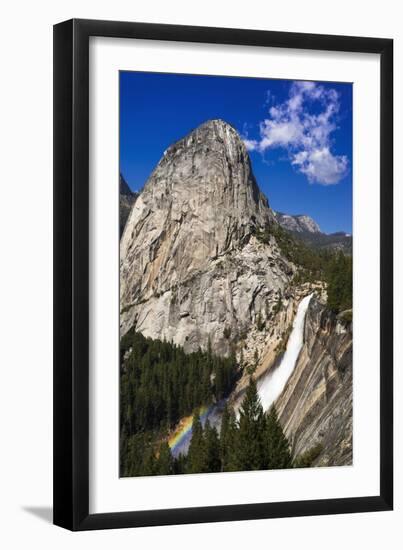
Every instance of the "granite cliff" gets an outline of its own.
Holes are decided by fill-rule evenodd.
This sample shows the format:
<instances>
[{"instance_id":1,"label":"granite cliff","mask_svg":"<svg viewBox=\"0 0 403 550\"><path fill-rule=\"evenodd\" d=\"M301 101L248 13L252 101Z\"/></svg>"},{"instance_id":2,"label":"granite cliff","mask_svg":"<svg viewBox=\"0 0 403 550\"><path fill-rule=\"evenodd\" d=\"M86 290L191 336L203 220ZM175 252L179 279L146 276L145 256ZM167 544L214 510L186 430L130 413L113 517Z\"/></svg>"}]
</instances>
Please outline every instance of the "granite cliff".
<instances>
[{"instance_id":1,"label":"granite cliff","mask_svg":"<svg viewBox=\"0 0 403 550\"><path fill-rule=\"evenodd\" d=\"M212 120L205 123L168 149L152 174L132 209L121 239L121 331L123 335L132 325L146 336L170 340L183 346L188 351L206 347L209 340L214 351L220 354L230 353L230 343L249 330L259 319L268 319L294 272L294 266L283 257L274 238L267 244L261 243L255 236L256 231L276 222L266 199L258 188L246 149L236 130L222 120Z\"/></svg>"},{"instance_id":2,"label":"granite cliff","mask_svg":"<svg viewBox=\"0 0 403 550\"><path fill-rule=\"evenodd\" d=\"M282 426L291 443L294 456L299 456L316 448L317 456L314 461L315 466L347 465L352 463L352 324L330 313L316 296L310 302L305 321L304 343L294 370L283 392L276 402L276 406Z\"/></svg>"}]
</instances>

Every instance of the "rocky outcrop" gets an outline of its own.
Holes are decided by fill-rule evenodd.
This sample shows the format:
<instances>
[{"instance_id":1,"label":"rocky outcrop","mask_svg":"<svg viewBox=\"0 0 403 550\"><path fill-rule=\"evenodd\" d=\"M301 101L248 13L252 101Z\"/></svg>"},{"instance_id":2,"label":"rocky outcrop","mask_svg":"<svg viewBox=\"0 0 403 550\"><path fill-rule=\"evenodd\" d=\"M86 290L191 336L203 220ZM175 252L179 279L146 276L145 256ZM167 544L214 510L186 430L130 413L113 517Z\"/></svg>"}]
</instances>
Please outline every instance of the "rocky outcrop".
<instances>
[{"instance_id":1,"label":"rocky outcrop","mask_svg":"<svg viewBox=\"0 0 403 550\"><path fill-rule=\"evenodd\" d=\"M291 443L294 457L299 456L316 447L320 452L314 462L315 466L347 465L352 464L352 331L351 324L336 317L316 298L312 298L305 320L304 343L294 370L283 392L276 402L276 406L281 423Z\"/></svg>"},{"instance_id":2,"label":"rocky outcrop","mask_svg":"<svg viewBox=\"0 0 403 550\"><path fill-rule=\"evenodd\" d=\"M120 175L119 182L119 232L120 236L122 235L125 225L130 213L132 207L138 196L138 193L132 192L127 183L122 175Z\"/></svg>"},{"instance_id":3,"label":"rocky outcrop","mask_svg":"<svg viewBox=\"0 0 403 550\"><path fill-rule=\"evenodd\" d=\"M260 192L253 174L248 154L236 130L222 120L213 120L205 123L169 148L150 177L132 209L121 239L120 253L121 293L121 333L134 326L146 336L170 340L183 346L187 352L207 345L209 341L214 352L228 354L233 341L250 332L251 326L259 321L268 319L294 272L294 266L283 257L273 237L267 245L260 242L253 236L259 228L266 228L276 221L264 195Z\"/></svg>"},{"instance_id":4,"label":"rocky outcrop","mask_svg":"<svg viewBox=\"0 0 403 550\"><path fill-rule=\"evenodd\" d=\"M321 230L319 226L310 216L304 215L292 215L274 211L274 213L276 220L281 226L289 231L296 233L321 233Z\"/></svg>"}]
</instances>

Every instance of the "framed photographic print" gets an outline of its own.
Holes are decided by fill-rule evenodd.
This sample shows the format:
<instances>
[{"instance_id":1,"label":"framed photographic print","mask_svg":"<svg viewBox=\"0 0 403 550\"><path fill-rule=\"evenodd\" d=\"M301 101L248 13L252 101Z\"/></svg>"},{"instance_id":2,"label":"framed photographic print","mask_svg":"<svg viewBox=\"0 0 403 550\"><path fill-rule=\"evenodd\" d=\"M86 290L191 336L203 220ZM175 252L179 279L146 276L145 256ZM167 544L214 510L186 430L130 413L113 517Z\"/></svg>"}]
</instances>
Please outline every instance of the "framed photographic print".
<instances>
[{"instance_id":1,"label":"framed photographic print","mask_svg":"<svg viewBox=\"0 0 403 550\"><path fill-rule=\"evenodd\" d=\"M65 528L80 530L388 510L393 507L393 365L393 43L390 39L332 36L72 19L54 26L54 523Z\"/></svg>"}]
</instances>

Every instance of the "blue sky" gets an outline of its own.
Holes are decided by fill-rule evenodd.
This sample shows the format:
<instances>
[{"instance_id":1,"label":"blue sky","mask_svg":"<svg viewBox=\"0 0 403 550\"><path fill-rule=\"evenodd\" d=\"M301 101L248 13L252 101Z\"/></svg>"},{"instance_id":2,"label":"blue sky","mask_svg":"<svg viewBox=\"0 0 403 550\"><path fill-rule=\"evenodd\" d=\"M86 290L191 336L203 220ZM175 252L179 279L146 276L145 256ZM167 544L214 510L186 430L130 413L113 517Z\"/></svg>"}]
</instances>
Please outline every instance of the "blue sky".
<instances>
[{"instance_id":1,"label":"blue sky","mask_svg":"<svg viewBox=\"0 0 403 550\"><path fill-rule=\"evenodd\" d=\"M292 214L307 214L313 217L325 232L344 231L351 233L352 227L352 84L228 77L127 72L120 72L120 171L132 189L139 190L143 186L167 147L208 119L222 118L237 129L248 148L256 178L261 189L266 194L273 209Z\"/></svg>"}]
</instances>

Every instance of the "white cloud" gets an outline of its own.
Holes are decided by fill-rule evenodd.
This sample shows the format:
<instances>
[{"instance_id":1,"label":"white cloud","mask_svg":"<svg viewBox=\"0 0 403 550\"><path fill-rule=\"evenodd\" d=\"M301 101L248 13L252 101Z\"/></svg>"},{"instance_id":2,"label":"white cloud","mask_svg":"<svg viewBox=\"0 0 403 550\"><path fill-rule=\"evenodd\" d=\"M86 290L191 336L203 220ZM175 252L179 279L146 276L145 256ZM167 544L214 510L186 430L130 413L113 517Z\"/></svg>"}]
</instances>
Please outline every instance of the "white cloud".
<instances>
[{"instance_id":1,"label":"white cloud","mask_svg":"<svg viewBox=\"0 0 403 550\"><path fill-rule=\"evenodd\" d=\"M269 149L276 148L283 148L287 150L291 162L299 171L307 176L310 182L326 185L336 184L346 175L348 168L348 160L345 156L335 155L331 150L331 134L336 128L336 119L339 108L339 97L336 90L326 88L313 82L299 82L292 83L288 99L282 103L270 106L269 117L260 123L260 140L243 139L248 151L258 151L262 153Z\"/></svg>"},{"instance_id":2,"label":"white cloud","mask_svg":"<svg viewBox=\"0 0 403 550\"><path fill-rule=\"evenodd\" d=\"M320 183L323 185L331 185L339 182L341 178L345 175L348 168L348 160L346 156L335 156L326 148L309 151L302 151L295 154L292 160L292 164L298 166L299 170L307 176L309 181L313 183Z\"/></svg>"},{"instance_id":3,"label":"white cloud","mask_svg":"<svg viewBox=\"0 0 403 550\"><path fill-rule=\"evenodd\" d=\"M251 140L244 138L243 141L245 145L247 150L250 151L257 150L259 144L257 140Z\"/></svg>"}]
</instances>

